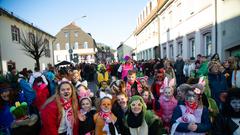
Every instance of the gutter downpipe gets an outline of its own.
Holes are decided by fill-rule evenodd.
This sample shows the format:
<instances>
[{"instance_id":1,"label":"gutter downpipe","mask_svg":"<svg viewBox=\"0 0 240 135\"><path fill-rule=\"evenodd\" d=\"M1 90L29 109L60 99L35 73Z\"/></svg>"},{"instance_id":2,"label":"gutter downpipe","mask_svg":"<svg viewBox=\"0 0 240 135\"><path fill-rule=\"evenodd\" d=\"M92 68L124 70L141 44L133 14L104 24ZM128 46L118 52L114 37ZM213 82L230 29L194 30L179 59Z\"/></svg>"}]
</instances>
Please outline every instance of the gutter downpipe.
<instances>
[{"instance_id":1,"label":"gutter downpipe","mask_svg":"<svg viewBox=\"0 0 240 135\"><path fill-rule=\"evenodd\" d=\"M217 0L215 0L215 4L214 2L215 8L215 53L219 52L218 51L218 28L217 24L218 26L217 21Z\"/></svg>"}]
</instances>

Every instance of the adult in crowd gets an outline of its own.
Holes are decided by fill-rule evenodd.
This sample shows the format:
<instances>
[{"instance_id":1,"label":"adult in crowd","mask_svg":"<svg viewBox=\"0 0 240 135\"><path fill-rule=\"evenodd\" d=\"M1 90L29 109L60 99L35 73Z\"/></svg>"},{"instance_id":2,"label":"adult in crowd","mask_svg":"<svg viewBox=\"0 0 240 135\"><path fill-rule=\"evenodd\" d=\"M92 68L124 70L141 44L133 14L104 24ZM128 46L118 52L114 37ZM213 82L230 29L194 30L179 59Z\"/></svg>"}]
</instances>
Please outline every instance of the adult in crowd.
<instances>
[{"instance_id":1,"label":"adult in crowd","mask_svg":"<svg viewBox=\"0 0 240 135\"><path fill-rule=\"evenodd\" d=\"M121 65L120 66L118 70L119 73L120 71L121 75L121 79L125 81L127 81L127 77L128 73L129 70L133 70L134 67L132 61L131 57L127 55L127 56L124 57L125 63Z\"/></svg>"},{"instance_id":2,"label":"adult in crowd","mask_svg":"<svg viewBox=\"0 0 240 135\"><path fill-rule=\"evenodd\" d=\"M178 86L184 82L184 73L183 75L184 62L182 56L178 55L177 58L176 62L175 62L174 66L176 73L176 80L177 86Z\"/></svg>"}]
</instances>

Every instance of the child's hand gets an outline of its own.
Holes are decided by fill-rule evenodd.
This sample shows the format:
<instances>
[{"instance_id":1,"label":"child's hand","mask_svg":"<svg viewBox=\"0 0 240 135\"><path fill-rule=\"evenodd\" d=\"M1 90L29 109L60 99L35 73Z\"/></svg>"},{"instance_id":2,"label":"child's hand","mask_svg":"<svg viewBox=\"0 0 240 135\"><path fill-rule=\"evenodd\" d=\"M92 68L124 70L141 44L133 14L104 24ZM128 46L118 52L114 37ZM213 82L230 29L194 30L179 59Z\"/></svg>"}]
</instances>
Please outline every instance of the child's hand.
<instances>
[{"instance_id":1,"label":"child's hand","mask_svg":"<svg viewBox=\"0 0 240 135\"><path fill-rule=\"evenodd\" d=\"M80 112L78 112L78 117L80 121L85 121L86 120L86 116Z\"/></svg>"},{"instance_id":2,"label":"child's hand","mask_svg":"<svg viewBox=\"0 0 240 135\"><path fill-rule=\"evenodd\" d=\"M197 125L194 123L189 123L188 128L189 130L194 132L195 131L197 130Z\"/></svg>"}]
</instances>

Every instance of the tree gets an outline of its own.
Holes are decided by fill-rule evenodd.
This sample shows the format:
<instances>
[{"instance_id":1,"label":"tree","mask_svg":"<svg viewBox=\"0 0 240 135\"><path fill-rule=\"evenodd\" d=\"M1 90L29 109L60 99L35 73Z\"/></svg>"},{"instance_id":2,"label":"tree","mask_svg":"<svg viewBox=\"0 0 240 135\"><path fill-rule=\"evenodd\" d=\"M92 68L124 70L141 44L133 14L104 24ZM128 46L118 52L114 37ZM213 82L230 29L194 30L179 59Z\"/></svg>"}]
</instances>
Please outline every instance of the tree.
<instances>
[{"instance_id":1,"label":"tree","mask_svg":"<svg viewBox=\"0 0 240 135\"><path fill-rule=\"evenodd\" d=\"M40 64L39 61L41 57L45 55L46 47L49 43L48 41L42 33L38 32L35 31L35 32L22 33L21 40L22 49L25 53L28 56L32 58L36 61L36 67L40 68Z\"/></svg>"}]
</instances>

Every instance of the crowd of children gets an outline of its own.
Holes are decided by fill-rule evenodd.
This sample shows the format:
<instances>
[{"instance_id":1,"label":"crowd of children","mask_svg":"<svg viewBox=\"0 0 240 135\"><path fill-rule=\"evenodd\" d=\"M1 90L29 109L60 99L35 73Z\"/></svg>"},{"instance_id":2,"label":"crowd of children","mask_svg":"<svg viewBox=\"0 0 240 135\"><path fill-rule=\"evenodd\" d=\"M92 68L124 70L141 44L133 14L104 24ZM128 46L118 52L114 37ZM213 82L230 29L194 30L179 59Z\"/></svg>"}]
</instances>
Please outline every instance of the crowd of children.
<instances>
[{"instance_id":1,"label":"crowd of children","mask_svg":"<svg viewBox=\"0 0 240 135\"><path fill-rule=\"evenodd\" d=\"M33 73L27 72L25 69L17 74L7 74L9 76L0 80L0 135L87 135L159 135L163 134L180 135L204 135L208 134L217 135L240 135L240 89L237 83L240 79L238 76L239 70L238 64L232 58L221 64L218 58L214 56L209 62L203 55L193 66L188 62L186 66L180 57L174 65L168 59L161 63L156 63L152 72L152 76L143 76L141 67L134 65L130 57L125 57L126 63L122 64L119 69L120 75L112 77L104 64L98 64L95 76L95 83L98 90L94 91L88 88L88 82L81 77L81 69L76 67L67 71L62 69L57 70L50 66L47 71L41 72L36 67ZM149 84L149 78L153 79L153 83ZM180 66L183 68L180 73ZM13 78L11 81L7 78Z\"/></svg>"}]
</instances>

